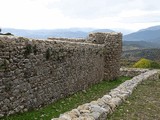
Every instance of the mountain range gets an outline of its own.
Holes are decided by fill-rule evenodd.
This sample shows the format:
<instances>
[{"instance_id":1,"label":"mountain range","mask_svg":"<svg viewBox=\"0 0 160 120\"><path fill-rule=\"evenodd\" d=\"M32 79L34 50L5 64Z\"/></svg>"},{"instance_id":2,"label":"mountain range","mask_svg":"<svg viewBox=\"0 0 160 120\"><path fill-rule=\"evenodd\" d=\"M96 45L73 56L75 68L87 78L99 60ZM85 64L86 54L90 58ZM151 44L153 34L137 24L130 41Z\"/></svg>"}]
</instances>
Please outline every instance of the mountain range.
<instances>
[{"instance_id":1,"label":"mountain range","mask_svg":"<svg viewBox=\"0 0 160 120\"><path fill-rule=\"evenodd\" d=\"M113 30L107 29L100 29L84 28L78 28L62 29L58 29L48 30L44 29L40 30L31 30L17 29L7 28L3 28L2 31L4 33L8 32L13 34L17 36L20 36L30 38L43 39L47 39L49 37L56 37L71 38L86 38L90 32L114 32Z\"/></svg>"},{"instance_id":2,"label":"mountain range","mask_svg":"<svg viewBox=\"0 0 160 120\"><path fill-rule=\"evenodd\" d=\"M124 36L124 40L129 41L143 41L154 42L155 40L160 38L160 26L152 26L154 27L145 28L147 29L142 29L138 31Z\"/></svg>"},{"instance_id":3,"label":"mountain range","mask_svg":"<svg viewBox=\"0 0 160 120\"><path fill-rule=\"evenodd\" d=\"M103 29L85 28L78 28L60 29L54 29L49 30L45 29L37 30L30 30L20 29L4 28L2 29L2 33L11 33L17 36L20 36L30 38L42 39L46 39L49 37L54 37L73 38L86 38L90 32L118 32L122 31L123 34L124 32L123 41L123 46L124 50L144 49L147 48L160 48L160 25L156 25L158 26L154 26L147 28L139 30L140 31L130 33L131 31L124 29L113 29L115 30L107 29ZM125 34L128 33L130 34Z\"/></svg>"},{"instance_id":4,"label":"mountain range","mask_svg":"<svg viewBox=\"0 0 160 120\"><path fill-rule=\"evenodd\" d=\"M160 48L160 25L156 26L154 26L144 29L142 29L136 32L128 34L123 36L123 39L124 49L126 45L129 48L130 45L130 49L132 45L132 49L130 50L137 49L153 48ZM126 50L128 50L127 48Z\"/></svg>"}]
</instances>

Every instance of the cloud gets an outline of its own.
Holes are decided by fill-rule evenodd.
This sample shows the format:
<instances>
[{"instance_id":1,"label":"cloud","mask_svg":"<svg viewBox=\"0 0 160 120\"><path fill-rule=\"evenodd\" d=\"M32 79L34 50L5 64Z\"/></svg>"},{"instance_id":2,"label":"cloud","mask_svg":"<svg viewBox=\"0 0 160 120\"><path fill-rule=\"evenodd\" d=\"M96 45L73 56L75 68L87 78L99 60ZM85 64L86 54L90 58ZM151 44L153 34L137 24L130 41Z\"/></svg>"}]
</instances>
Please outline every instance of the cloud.
<instances>
[{"instance_id":1,"label":"cloud","mask_svg":"<svg viewBox=\"0 0 160 120\"><path fill-rule=\"evenodd\" d=\"M51 10L46 7L47 3L49 3L44 0L8 0L4 0L0 5L1 16L0 21L1 26L7 27L22 28L33 29L48 28L56 26L54 23L63 19L63 15L62 15L56 10Z\"/></svg>"},{"instance_id":2,"label":"cloud","mask_svg":"<svg viewBox=\"0 0 160 120\"><path fill-rule=\"evenodd\" d=\"M46 6L51 9L54 8L56 8L60 10L63 15L73 18L80 18L87 19L103 17L108 17L115 16L119 14L123 11L131 11L136 9L141 10L149 10L147 9L153 10L160 9L159 6L160 2L156 0L151 0L153 1L147 0L110 0L57 0L57 2L48 2L50 3Z\"/></svg>"},{"instance_id":3,"label":"cloud","mask_svg":"<svg viewBox=\"0 0 160 120\"><path fill-rule=\"evenodd\" d=\"M11 27L18 28L37 29L41 29L45 28L48 29L59 28L82 27L110 28L114 28L118 27L125 28L139 29L140 27L158 24L160 23L160 6L159 8L160 1L156 0L99 0L3 0L0 4L1 17L0 20L0 27Z\"/></svg>"},{"instance_id":4,"label":"cloud","mask_svg":"<svg viewBox=\"0 0 160 120\"><path fill-rule=\"evenodd\" d=\"M132 11L128 11L122 12L119 16L119 18L121 18L120 22L124 23L128 22L126 23L142 23L153 22L151 23L156 22L160 22L160 11L146 11L138 10L134 10Z\"/></svg>"},{"instance_id":5,"label":"cloud","mask_svg":"<svg viewBox=\"0 0 160 120\"><path fill-rule=\"evenodd\" d=\"M62 14L64 14L66 16L73 18L80 18L85 19L96 18L94 17L98 18L100 17L111 16L113 14L118 13L118 9L121 5L120 4L118 5L119 4L114 5L114 2L110 2L109 0L60 0L55 3L49 3L48 6L48 8L53 9L51 8L56 8L60 10ZM125 0L124 0L122 1L127 1Z\"/></svg>"}]
</instances>

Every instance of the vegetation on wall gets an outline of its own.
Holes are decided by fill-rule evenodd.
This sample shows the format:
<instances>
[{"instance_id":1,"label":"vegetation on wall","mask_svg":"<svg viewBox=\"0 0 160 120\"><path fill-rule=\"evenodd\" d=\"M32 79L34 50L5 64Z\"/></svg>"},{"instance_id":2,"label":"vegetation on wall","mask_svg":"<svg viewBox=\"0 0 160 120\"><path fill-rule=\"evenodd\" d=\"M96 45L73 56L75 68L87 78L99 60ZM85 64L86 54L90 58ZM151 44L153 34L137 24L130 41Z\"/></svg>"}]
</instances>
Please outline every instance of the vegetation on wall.
<instances>
[{"instance_id":1,"label":"vegetation on wall","mask_svg":"<svg viewBox=\"0 0 160 120\"><path fill-rule=\"evenodd\" d=\"M31 44L27 44L25 48L24 55L26 57L32 53L34 53L34 55L36 55L38 51L37 46L36 45L32 46Z\"/></svg>"},{"instance_id":2,"label":"vegetation on wall","mask_svg":"<svg viewBox=\"0 0 160 120\"><path fill-rule=\"evenodd\" d=\"M32 54L32 45L31 44L27 44L25 48L24 56L27 57L31 52Z\"/></svg>"},{"instance_id":3,"label":"vegetation on wall","mask_svg":"<svg viewBox=\"0 0 160 120\"><path fill-rule=\"evenodd\" d=\"M46 60L49 60L51 56L51 50L48 48L46 51Z\"/></svg>"},{"instance_id":4,"label":"vegetation on wall","mask_svg":"<svg viewBox=\"0 0 160 120\"><path fill-rule=\"evenodd\" d=\"M9 62L7 62L9 61L5 59L2 61L0 61L0 70L4 70L2 71L7 70Z\"/></svg>"},{"instance_id":5,"label":"vegetation on wall","mask_svg":"<svg viewBox=\"0 0 160 120\"><path fill-rule=\"evenodd\" d=\"M33 51L34 55L36 55L38 51L37 46L38 45L34 45L33 47Z\"/></svg>"}]
</instances>

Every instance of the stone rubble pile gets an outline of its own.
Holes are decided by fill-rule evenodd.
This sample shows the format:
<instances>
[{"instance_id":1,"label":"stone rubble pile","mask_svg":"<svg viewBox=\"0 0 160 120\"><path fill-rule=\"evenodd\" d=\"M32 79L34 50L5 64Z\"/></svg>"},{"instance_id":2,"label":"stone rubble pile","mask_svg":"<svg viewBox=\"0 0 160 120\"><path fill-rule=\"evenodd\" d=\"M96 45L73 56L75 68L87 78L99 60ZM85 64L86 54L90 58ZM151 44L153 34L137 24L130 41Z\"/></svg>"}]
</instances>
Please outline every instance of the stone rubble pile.
<instances>
[{"instance_id":1,"label":"stone rubble pile","mask_svg":"<svg viewBox=\"0 0 160 120\"><path fill-rule=\"evenodd\" d=\"M144 70L139 70L139 71L143 72L139 75L134 77L130 80L128 80L123 83L116 88L112 90L111 91L109 94L105 95L101 98L100 98L96 101L92 101L92 102L81 105L77 108L63 114L61 114L59 118L54 118L51 120L106 120L108 114L112 114L116 107L120 105L122 102L126 100L126 98L130 96L135 88L136 88L138 84L139 84L143 81L148 80L154 80L159 79L159 72L156 70L146 70L142 69ZM138 71L138 69L136 70ZM144 72L145 71L147 72Z\"/></svg>"}]
</instances>

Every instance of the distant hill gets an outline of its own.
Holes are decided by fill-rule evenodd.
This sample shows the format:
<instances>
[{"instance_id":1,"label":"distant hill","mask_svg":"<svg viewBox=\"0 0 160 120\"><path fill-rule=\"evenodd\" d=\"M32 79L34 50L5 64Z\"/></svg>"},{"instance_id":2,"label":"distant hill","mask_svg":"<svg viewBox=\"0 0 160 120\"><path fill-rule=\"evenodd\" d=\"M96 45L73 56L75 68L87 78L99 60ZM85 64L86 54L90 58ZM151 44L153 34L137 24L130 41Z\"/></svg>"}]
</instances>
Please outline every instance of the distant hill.
<instances>
[{"instance_id":1,"label":"distant hill","mask_svg":"<svg viewBox=\"0 0 160 120\"><path fill-rule=\"evenodd\" d=\"M160 30L160 25L156 25L158 26L152 26L144 29L138 30L140 31L153 30Z\"/></svg>"},{"instance_id":2,"label":"distant hill","mask_svg":"<svg viewBox=\"0 0 160 120\"><path fill-rule=\"evenodd\" d=\"M3 33L7 33L9 32L17 36L20 36L29 38L44 39L48 38L49 37L56 37L71 38L86 38L90 32L114 32L113 30L107 29L101 29L85 28L75 28L65 29L61 29L45 30L46 29L38 30L33 30L17 29L7 28L3 28L2 31Z\"/></svg>"},{"instance_id":3,"label":"distant hill","mask_svg":"<svg viewBox=\"0 0 160 120\"><path fill-rule=\"evenodd\" d=\"M160 26L154 26L144 29L142 29L136 32L126 35L123 36L124 45L126 45L127 42L127 47L130 46L134 45L134 48L136 45L136 47L141 49L146 48L160 48Z\"/></svg>"},{"instance_id":4,"label":"distant hill","mask_svg":"<svg viewBox=\"0 0 160 120\"><path fill-rule=\"evenodd\" d=\"M124 35L123 40L126 41L141 41L154 42L155 40L160 41L159 37L160 39L160 26L152 26L154 27L145 28L147 29L142 29L136 32L126 35Z\"/></svg>"},{"instance_id":5,"label":"distant hill","mask_svg":"<svg viewBox=\"0 0 160 120\"><path fill-rule=\"evenodd\" d=\"M134 32L133 31L133 30L126 29L120 28L114 28L113 30L117 32L120 32L124 34L122 35L126 35Z\"/></svg>"},{"instance_id":6,"label":"distant hill","mask_svg":"<svg viewBox=\"0 0 160 120\"><path fill-rule=\"evenodd\" d=\"M107 29L99 29L91 31L92 32L115 32L113 30Z\"/></svg>"},{"instance_id":7,"label":"distant hill","mask_svg":"<svg viewBox=\"0 0 160 120\"><path fill-rule=\"evenodd\" d=\"M86 37L87 35L87 33L82 31L76 31L67 29L63 29L49 30L32 30L16 29L10 29L4 28L2 32L9 32L17 36L21 36L29 38L45 39L49 37L63 37L72 38L70 37L76 38L81 37L79 38L83 37Z\"/></svg>"},{"instance_id":8,"label":"distant hill","mask_svg":"<svg viewBox=\"0 0 160 120\"><path fill-rule=\"evenodd\" d=\"M160 63L160 49L141 49L143 50L138 49L137 50L133 50L125 51L122 52L121 61L121 66L130 67L132 67L134 63L141 59L142 58L149 59Z\"/></svg>"},{"instance_id":9,"label":"distant hill","mask_svg":"<svg viewBox=\"0 0 160 120\"><path fill-rule=\"evenodd\" d=\"M122 58L122 59L133 60L139 60L140 58L144 58L156 61L160 61L160 49L145 49L141 50L137 50L123 51Z\"/></svg>"},{"instance_id":10,"label":"distant hill","mask_svg":"<svg viewBox=\"0 0 160 120\"><path fill-rule=\"evenodd\" d=\"M160 45L155 42L151 42L141 41L123 41L123 51L134 50L139 49L139 50L143 49L156 48L160 48Z\"/></svg>"}]
</instances>

